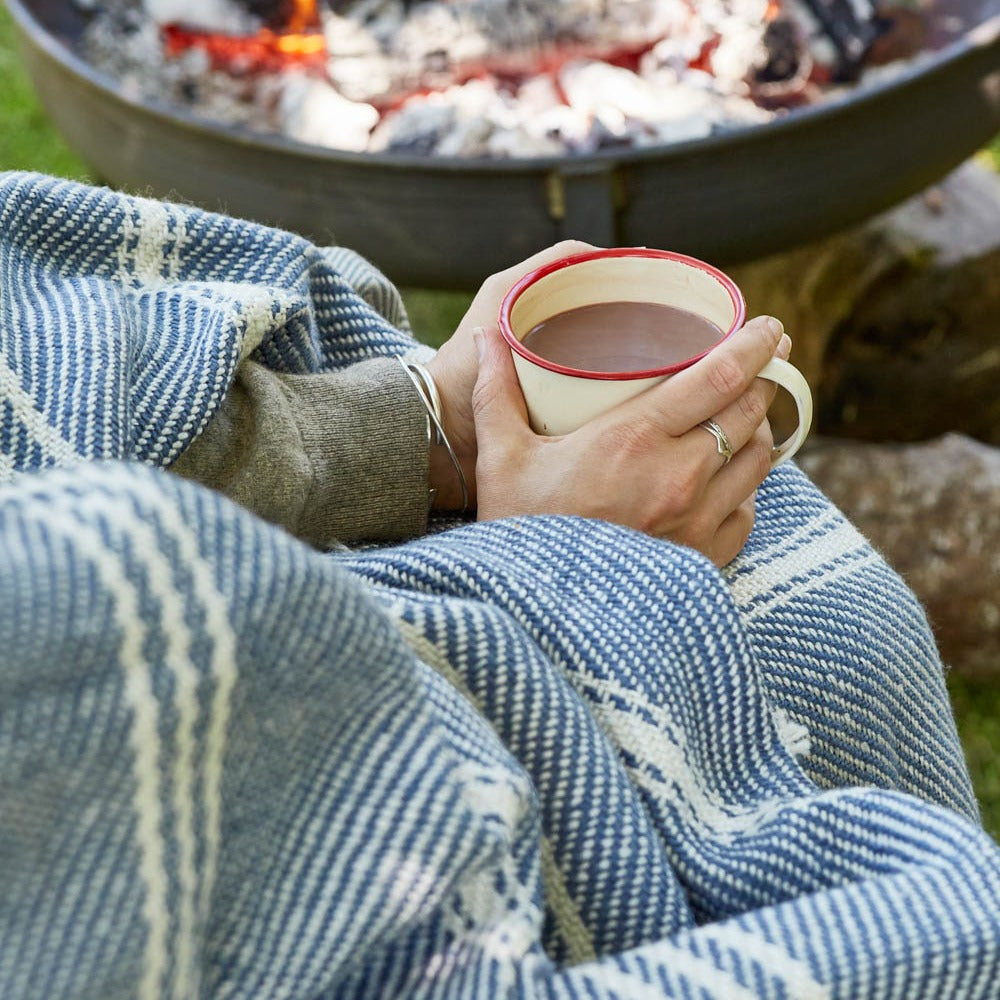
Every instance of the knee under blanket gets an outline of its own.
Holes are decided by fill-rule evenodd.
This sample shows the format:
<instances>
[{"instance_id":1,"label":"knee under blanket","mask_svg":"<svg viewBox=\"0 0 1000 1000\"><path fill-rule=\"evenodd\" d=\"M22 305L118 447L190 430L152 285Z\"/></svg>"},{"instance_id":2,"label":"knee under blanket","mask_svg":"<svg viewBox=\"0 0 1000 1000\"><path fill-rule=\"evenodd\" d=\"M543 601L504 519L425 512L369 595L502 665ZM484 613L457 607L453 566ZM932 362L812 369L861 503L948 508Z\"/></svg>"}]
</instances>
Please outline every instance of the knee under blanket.
<instances>
[{"instance_id":1,"label":"knee under blanket","mask_svg":"<svg viewBox=\"0 0 1000 1000\"><path fill-rule=\"evenodd\" d=\"M930 630L911 592L794 466L775 471L760 492L758 524L745 551L723 574L691 551L598 521L541 517L460 526L397 547L319 554L218 496L163 471L212 415L239 360L250 353L277 368L309 372L379 353L418 353L395 292L357 256L244 222L34 175L0 174L0 740L0 993L6 998L292 998L997 997L1000 978L1000 851L980 827Z\"/></svg>"}]
</instances>

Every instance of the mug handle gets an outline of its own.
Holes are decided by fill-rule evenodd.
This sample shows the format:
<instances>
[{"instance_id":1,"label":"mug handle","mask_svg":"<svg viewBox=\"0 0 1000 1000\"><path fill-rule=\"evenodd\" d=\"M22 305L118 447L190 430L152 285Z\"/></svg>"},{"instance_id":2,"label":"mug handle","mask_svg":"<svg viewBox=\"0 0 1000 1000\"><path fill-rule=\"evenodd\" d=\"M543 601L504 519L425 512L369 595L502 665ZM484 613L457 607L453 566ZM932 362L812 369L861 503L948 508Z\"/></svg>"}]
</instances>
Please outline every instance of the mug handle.
<instances>
[{"instance_id":1,"label":"mug handle","mask_svg":"<svg viewBox=\"0 0 1000 1000\"><path fill-rule=\"evenodd\" d=\"M771 467L774 468L792 458L805 441L811 427L813 412L813 402L811 392L805 377L790 363L774 357L759 373L760 377L776 383L790 393L796 404L798 415L798 423L794 432L784 441L773 449Z\"/></svg>"}]
</instances>

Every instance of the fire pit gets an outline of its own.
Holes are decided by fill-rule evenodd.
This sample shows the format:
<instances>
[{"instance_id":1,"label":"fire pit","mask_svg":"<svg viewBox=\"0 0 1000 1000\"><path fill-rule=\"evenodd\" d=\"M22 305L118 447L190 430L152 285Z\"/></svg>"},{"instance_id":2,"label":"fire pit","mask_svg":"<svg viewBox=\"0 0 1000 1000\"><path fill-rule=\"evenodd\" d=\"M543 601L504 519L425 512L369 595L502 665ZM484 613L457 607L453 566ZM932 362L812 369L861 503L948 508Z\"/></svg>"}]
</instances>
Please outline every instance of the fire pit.
<instances>
[{"instance_id":1,"label":"fire pit","mask_svg":"<svg viewBox=\"0 0 1000 1000\"><path fill-rule=\"evenodd\" d=\"M20 30L26 66L55 124L102 178L122 187L183 199L295 230L318 242L348 245L369 257L398 283L430 287L475 287L483 277L565 236L606 244L666 245L726 265L780 250L862 220L930 184L981 146L1000 128L1000 0L932 0L923 10L928 29L926 56L886 80L760 124L742 126L702 138L635 148L609 148L586 154L493 160L392 153L344 152L202 120L173 104L131 97L80 55L86 15L69 0L6 0Z\"/></svg>"}]
</instances>

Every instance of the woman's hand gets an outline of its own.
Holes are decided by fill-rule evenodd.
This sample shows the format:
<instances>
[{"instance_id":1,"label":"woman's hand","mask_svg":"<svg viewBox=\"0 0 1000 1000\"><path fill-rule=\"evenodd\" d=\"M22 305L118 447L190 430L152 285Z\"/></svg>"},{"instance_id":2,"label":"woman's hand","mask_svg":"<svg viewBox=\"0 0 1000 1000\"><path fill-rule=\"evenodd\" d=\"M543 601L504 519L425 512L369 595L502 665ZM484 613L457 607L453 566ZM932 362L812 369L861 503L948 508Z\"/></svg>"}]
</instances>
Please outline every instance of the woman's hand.
<instances>
[{"instance_id":1,"label":"woman's hand","mask_svg":"<svg viewBox=\"0 0 1000 1000\"><path fill-rule=\"evenodd\" d=\"M491 327L495 325L503 297L514 283L525 274L550 261L594 248L589 244L577 241L564 241L548 248L520 263L486 279L452 337L445 343L427 366L434 378L441 397L445 431L463 467L470 492L470 505L476 506L476 490L477 437L472 408L472 397L479 369L473 331L479 327ZM454 469L443 448L432 448L429 473L430 485L436 489L435 507L444 510L461 507L461 494Z\"/></svg>"},{"instance_id":2,"label":"woman's hand","mask_svg":"<svg viewBox=\"0 0 1000 1000\"><path fill-rule=\"evenodd\" d=\"M479 520L534 513L571 514L605 519L693 547L721 566L732 560L745 544L753 525L755 491L770 471L773 442L766 414L777 387L755 376L772 356L787 357L791 344L776 320L760 316L697 363L566 436L539 437L531 430L509 349L492 323L476 335L481 360L472 400L479 449L476 470ZM722 427L736 454L728 464L719 452L714 437L698 424L710 418Z\"/></svg>"}]
</instances>

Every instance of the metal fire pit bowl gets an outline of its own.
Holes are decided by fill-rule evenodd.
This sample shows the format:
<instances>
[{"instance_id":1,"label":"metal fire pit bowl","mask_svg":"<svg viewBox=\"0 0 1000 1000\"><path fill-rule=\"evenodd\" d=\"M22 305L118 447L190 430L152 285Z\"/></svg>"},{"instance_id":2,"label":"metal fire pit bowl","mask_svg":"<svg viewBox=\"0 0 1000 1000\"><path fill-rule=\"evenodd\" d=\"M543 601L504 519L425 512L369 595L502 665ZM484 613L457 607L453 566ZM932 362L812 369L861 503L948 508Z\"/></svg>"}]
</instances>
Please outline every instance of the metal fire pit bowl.
<instances>
[{"instance_id":1,"label":"metal fire pit bowl","mask_svg":"<svg viewBox=\"0 0 1000 1000\"><path fill-rule=\"evenodd\" d=\"M635 150L611 150L584 157L478 161L335 151L203 121L174 106L139 102L119 92L114 81L85 62L75 50L86 18L70 0L5 0L18 26L24 62L40 97L57 128L103 180L118 187L186 201L296 231L318 243L346 245L366 256L399 285L470 290L491 274L562 238L578 238L600 245L648 245L682 251L727 266L822 237L878 213L938 180L1000 132L1000 0L933 0L929 6L932 57L915 63L889 81L788 114L780 119L699 140Z\"/></svg>"}]
</instances>

